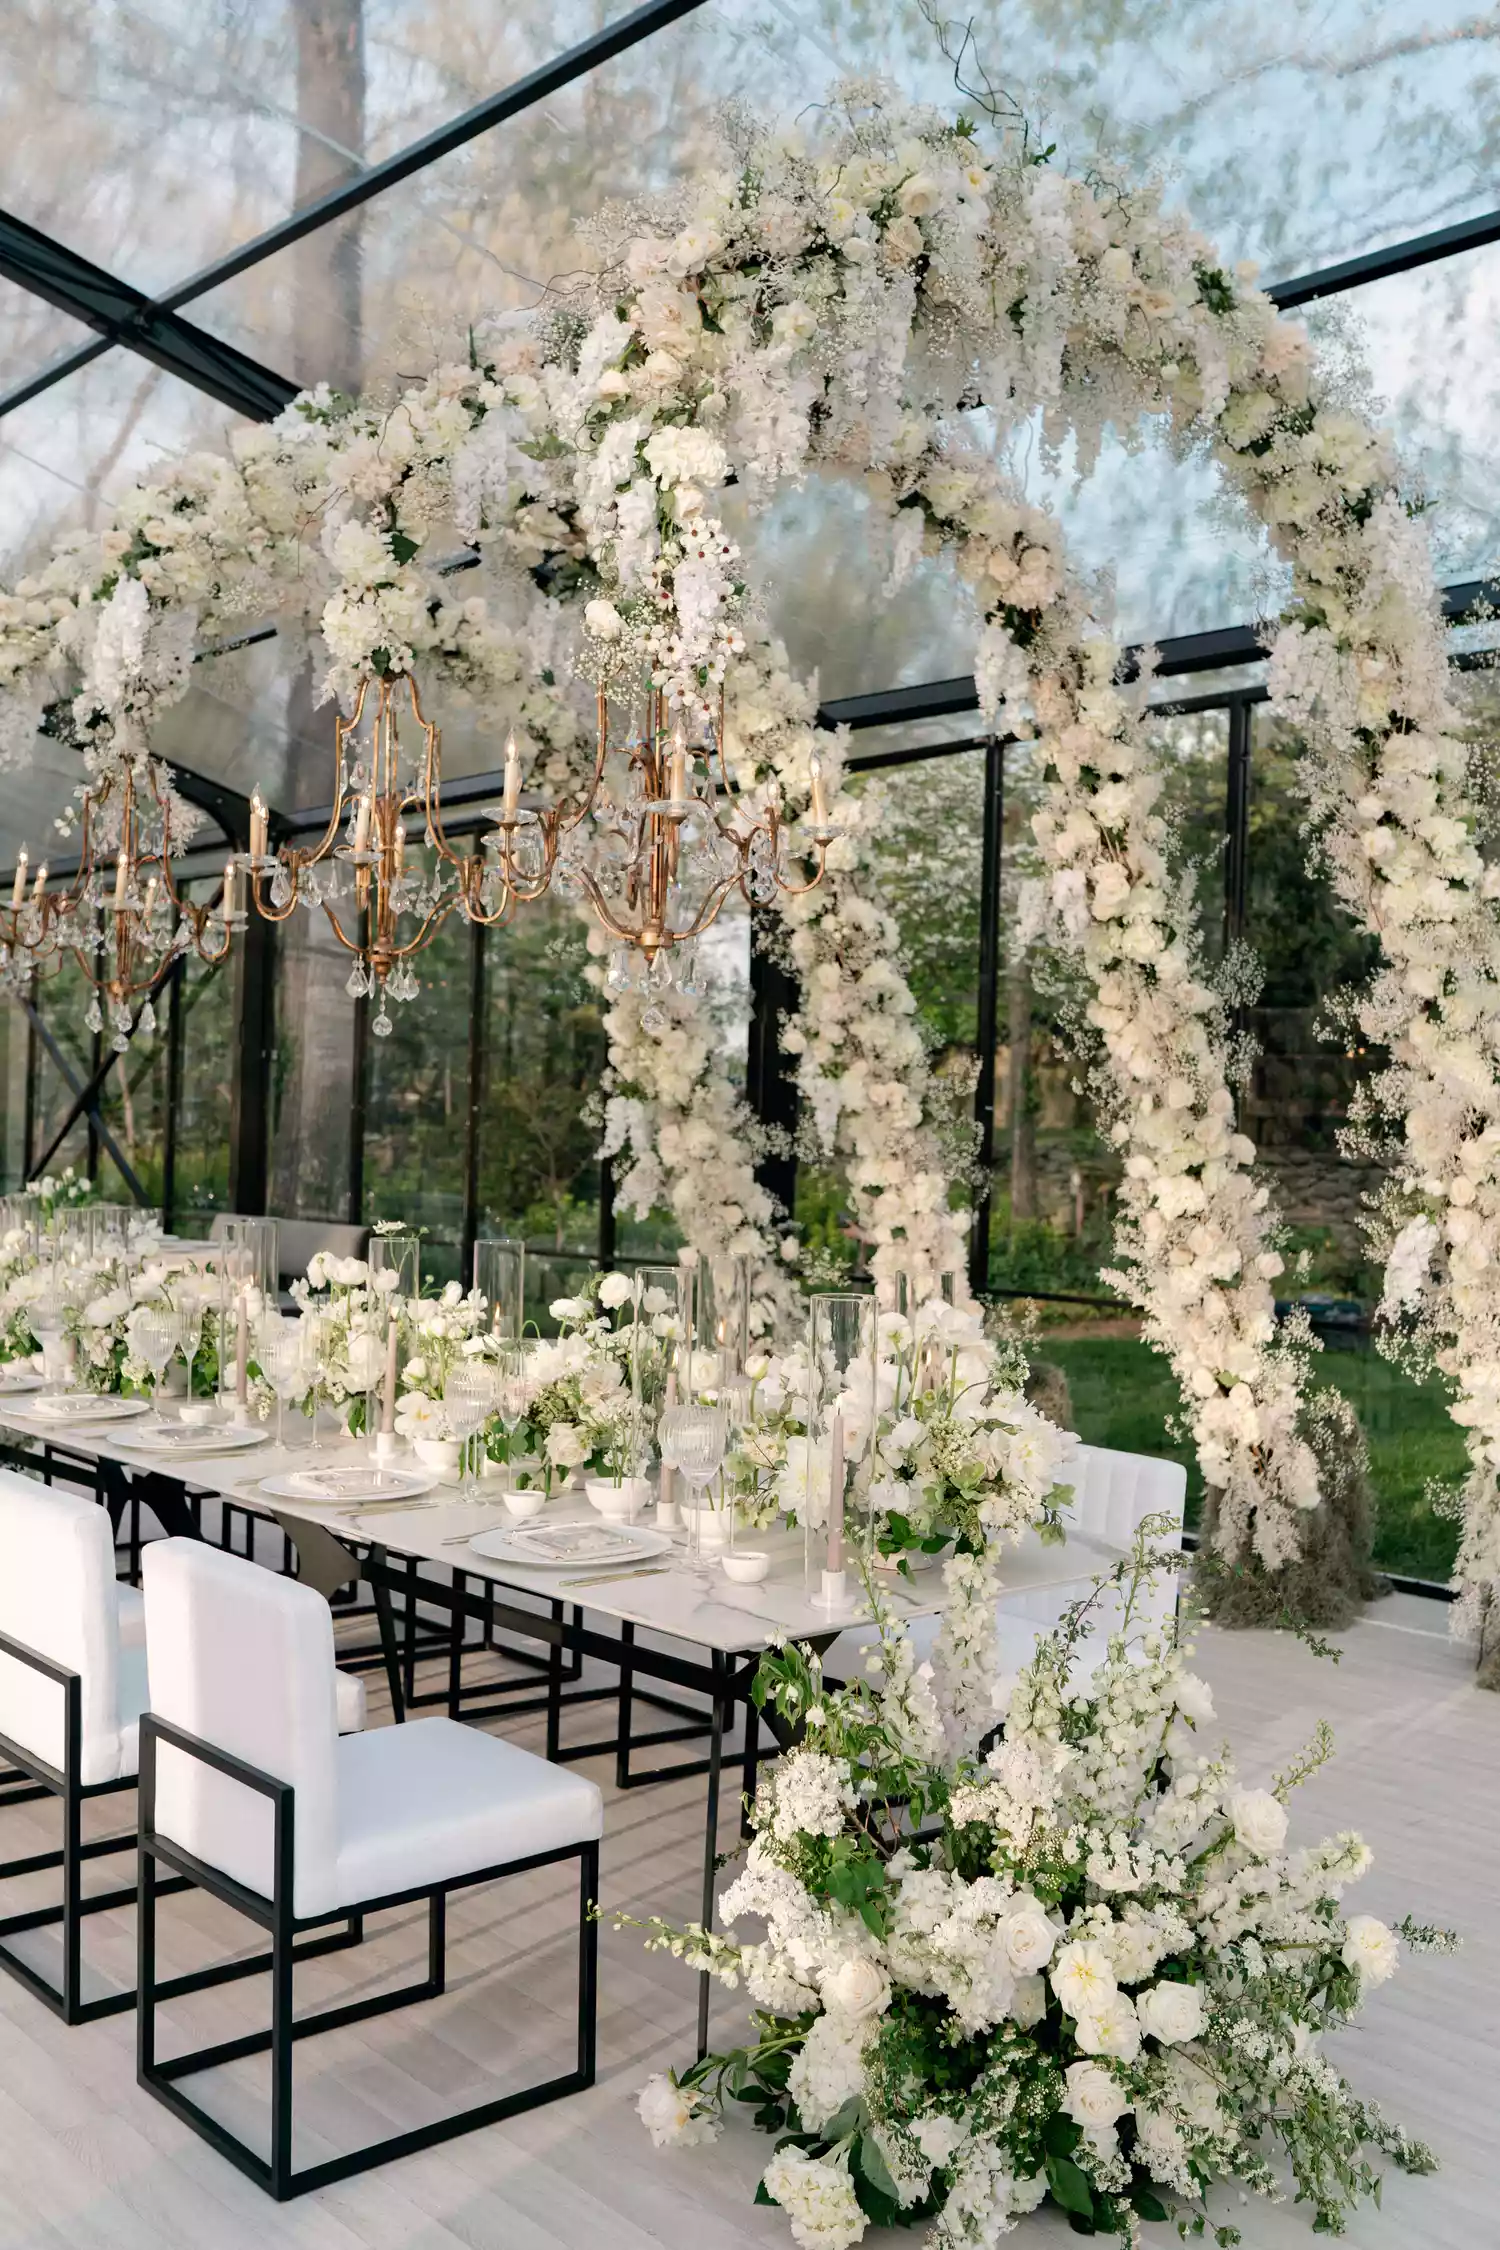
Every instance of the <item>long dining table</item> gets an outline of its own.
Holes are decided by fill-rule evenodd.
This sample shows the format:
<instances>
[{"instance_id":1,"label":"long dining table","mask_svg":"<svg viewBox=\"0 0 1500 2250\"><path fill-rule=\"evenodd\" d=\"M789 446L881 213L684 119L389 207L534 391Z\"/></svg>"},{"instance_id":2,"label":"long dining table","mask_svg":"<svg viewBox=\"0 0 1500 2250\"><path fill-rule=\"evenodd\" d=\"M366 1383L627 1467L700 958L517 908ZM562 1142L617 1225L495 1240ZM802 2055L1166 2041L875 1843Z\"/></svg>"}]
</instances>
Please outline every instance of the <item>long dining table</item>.
<instances>
[{"instance_id":1,"label":"long dining table","mask_svg":"<svg viewBox=\"0 0 1500 2250\"><path fill-rule=\"evenodd\" d=\"M451 1717L473 1720L545 1711L546 1755L554 1761L613 1755L618 1788L706 1776L702 1920L713 1926L723 1775L737 1708L743 1708L742 1788L754 1796L764 1723L775 1752L795 1738L772 1711L758 1711L749 1694L762 1654L772 1640L797 1640L823 1653L846 1630L870 1622L870 1608L856 1580L847 1606L832 1612L813 1598L821 1555L809 1559L799 1530L756 1531L745 1543L768 1552L769 1573L755 1585L732 1584L713 1559L694 1560L681 1533L659 1560L604 1569L540 1566L475 1550L473 1537L509 1527L501 1479L481 1476L461 1491L441 1484L417 1497L362 1506L266 1493L264 1484L315 1464L355 1467L372 1460L366 1441L338 1438L313 1455L305 1424L295 1444L268 1442L238 1454L185 1457L132 1434L129 1420L59 1425L0 1389L0 1425L9 1461L47 1478L91 1485L138 1561L140 1509L149 1509L166 1532L203 1536L205 1503L218 1504L220 1542L256 1556L256 1525L277 1527L297 1554L298 1571L328 1594L360 1578L368 1585L379 1639L369 1659L382 1663L398 1724L414 1705L442 1703ZM1063 1587L1118 1560L1117 1551L1074 1533L1062 1547L1028 1533L1006 1555L1007 1594ZM902 1621L937 1617L943 1608L942 1572L935 1569L909 1580L892 1575L890 1602ZM564 1743L562 1718L571 1705L613 1701L616 1731L605 1740ZM638 1751L706 1737L702 1756L640 1770L632 1761ZM463 1657L482 1648L514 1663L515 1676L465 1683ZM582 1493L563 1492L546 1503L547 1523L599 1522ZM419 1690L417 1666L445 1656L446 1686ZM662 1710L675 1723L635 1732L636 1705ZM699 1982L699 2053L706 2045L710 1985ZM422 1610L438 1615L437 1630L422 1627ZM589 1677L584 1666L605 1668L605 1684Z\"/></svg>"}]
</instances>

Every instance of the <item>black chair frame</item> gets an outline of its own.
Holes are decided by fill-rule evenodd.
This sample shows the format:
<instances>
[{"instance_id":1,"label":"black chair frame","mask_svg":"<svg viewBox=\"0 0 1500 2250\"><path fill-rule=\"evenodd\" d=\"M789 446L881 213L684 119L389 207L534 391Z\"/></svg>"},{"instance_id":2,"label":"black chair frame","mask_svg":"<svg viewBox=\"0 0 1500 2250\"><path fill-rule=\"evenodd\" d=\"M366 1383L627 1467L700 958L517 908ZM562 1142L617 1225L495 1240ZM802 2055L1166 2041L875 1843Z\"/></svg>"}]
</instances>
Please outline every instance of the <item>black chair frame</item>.
<instances>
[{"instance_id":1,"label":"black chair frame","mask_svg":"<svg viewBox=\"0 0 1500 2250\"><path fill-rule=\"evenodd\" d=\"M598 1841L578 1844L341 1907L334 1913L299 1917L294 1912L295 1787L154 1715L141 1721L137 2082L278 2202L293 2198L592 2086L596 2073ZM446 1980L446 1902L450 1893L573 1859L580 1860L577 2061L575 2070L298 2170L293 2167L293 2063L295 2042L443 1994ZM177 1885L157 1883L159 1863L270 1932L272 1993L269 2028L161 2061L156 2054L156 2006L175 1989L156 1982L156 1900ZM155 1831L158 1744L166 1743L269 1799L273 1808L273 1892L269 1899L189 1854ZM424 1980L298 2019L292 2004L296 1937L345 1918L362 1927L364 1915L425 1901L428 1907L428 1972ZM270 2161L182 2091L183 2078L268 2050L271 2057Z\"/></svg>"}]
</instances>

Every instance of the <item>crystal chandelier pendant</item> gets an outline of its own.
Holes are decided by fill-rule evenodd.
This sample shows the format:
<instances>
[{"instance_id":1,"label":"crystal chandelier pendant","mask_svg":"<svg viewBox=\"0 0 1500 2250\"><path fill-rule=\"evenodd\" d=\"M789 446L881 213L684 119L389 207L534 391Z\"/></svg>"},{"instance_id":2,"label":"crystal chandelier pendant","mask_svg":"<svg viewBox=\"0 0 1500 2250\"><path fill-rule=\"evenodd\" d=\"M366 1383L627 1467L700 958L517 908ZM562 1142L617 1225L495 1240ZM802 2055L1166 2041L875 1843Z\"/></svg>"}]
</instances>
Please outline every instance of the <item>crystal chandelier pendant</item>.
<instances>
[{"instance_id":1,"label":"crystal chandelier pendant","mask_svg":"<svg viewBox=\"0 0 1500 2250\"><path fill-rule=\"evenodd\" d=\"M383 1039L390 1037L394 1027L386 1006L385 988L381 987L379 1010L372 1022L371 1029L374 1036Z\"/></svg>"},{"instance_id":2,"label":"crystal chandelier pendant","mask_svg":"<svg viewBox=\"0 0 1500 2250\"><path fill-rule=\"evenodd\" d=\"M103 1028L104 1020L97 993L91 1000L85 1014L84 1020L86 1028L93 1034L99 1033Z\"/></svg>"},{"instance_id":3,"label":"crystal chandelier pendant","mask_svg":"<svg viewBox=\"0 0 1500 2250\"><path fill-rule=\"evenodd\" d=\"M150 1036L157 1028L157 1020L153 1004L148 997L142 1008L137 1023L137 1032Z\"/></svg>"},{"instance_id":4,"label":"crystal chandelier pendant","mask_svg":"<svg viewBox=\"0 0 1500 2250\"><path fill-rule=\"evenodd\" d=\"M346 995L353 1000L358 1000L366 996L372 989L369 977L362 961L356 961L345 984Z\"/></svg>"}]
</instances>

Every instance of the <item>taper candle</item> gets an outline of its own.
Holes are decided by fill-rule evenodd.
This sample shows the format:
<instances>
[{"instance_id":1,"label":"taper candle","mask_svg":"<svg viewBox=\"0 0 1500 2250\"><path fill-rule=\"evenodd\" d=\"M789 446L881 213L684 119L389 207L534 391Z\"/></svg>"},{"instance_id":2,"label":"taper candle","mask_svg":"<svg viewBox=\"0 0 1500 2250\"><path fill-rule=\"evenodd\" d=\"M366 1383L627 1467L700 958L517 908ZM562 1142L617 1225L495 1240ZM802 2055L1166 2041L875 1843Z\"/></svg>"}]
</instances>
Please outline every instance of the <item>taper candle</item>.
<instances>
[{"instance_id":1,"label":"taper candle","mask_svg":"<svg viewBox=\"0 0 1500 2250\"><path fill-rule=\"evenodd\" d=\"M385 1382L381 1420L381 1436L393 1436L395 1427L395 1409L398 1374L399 1339L399 1317L393 1312L389 1323Z\"/></svg>"},{"instance_id":2,"label":"taper candle","mask_svg":"<svg viewBox=\"0 0 1500 2250\"><path fill-rule=\"evenodd\" d=\"M827 1568L830 1573L837 1573L843 1570L844 1492L844 1426L842 1412L835 1410L830 1425L830 1477Z\"/></svg>"},{"instance_id":3,"label":"taper candle","mask_svg":"<svg viewBox=\"0 0 1500 2250\"><path fill-rule=\"evenodd\" d=\"M241 1287L237 1294L236 1363L236 1400L241 1409L248 1408L248 1315L245 1289Z\"/></svg>"}]
</instances>

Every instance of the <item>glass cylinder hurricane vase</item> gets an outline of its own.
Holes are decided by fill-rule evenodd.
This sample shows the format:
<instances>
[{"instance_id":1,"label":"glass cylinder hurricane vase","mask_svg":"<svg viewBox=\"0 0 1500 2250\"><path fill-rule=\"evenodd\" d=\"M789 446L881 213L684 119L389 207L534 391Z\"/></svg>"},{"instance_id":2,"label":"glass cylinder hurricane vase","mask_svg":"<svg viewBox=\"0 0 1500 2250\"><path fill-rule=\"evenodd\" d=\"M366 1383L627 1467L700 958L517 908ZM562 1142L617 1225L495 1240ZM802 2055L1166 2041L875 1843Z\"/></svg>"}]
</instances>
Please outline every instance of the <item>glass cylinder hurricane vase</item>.
<instances>
[{"instance_id":1,"label":"glass cylinder hurricane vase","mask_svg":"<svg viewBox=\"0 0 1500 2250\"><path fill-rule=\"evenodd\" d=\"M845 1513L847 1502L868 1494L877 1404L877 1316L875 1300L870 1294L814 1293L809 1302L808 1354L809 1360L809 1526L826 1527L826 1572L836 1575L844 1570L847 1547ZM873 1545L873 1515L866 1505L861 1541L867 1560ZM807 1560L810 1570L814 1555L809 1544ZM821 1495L816 1488L827 1479Z\"/></svg>"},{"instance_id":2,"label":"glass cylinder hurricane vase","mask_svg":"<svg viewBox=\"0 0 1500 2250\"><path fill-rule=\"evenodd\" d=\"M679 1266L643 1265L637 1268L632 1281L630 1371L633 1397L639 1414L653 1423L663 1406L668 1377L681 1374L691 1332L692 1299L688 1273ZM679 1379L678 1394L685 1398L686 1384Z\"/></svg>"},{"instance_id":3,"label":"glass cylinder hurricane vase","mask_svg":"<svg viewBox=\"0 0 1500 2250\"><path fill-rule=\"evenodd\" d=\"M369 1263L372 1274L393 1270L398 1276L395 1293L404 1299L413 1300L420 1296L421 1276L420 1268L421 1236L415 1232L390 1231L372 1234L369 1245Z\"/></svg>"},{"instance_id":4,"label":"glass cylinder hurricane vase","mask_svg":"<svg viewBox=\"0 0 1500 2250\"><path fill-rule=\"evenodd\" d=\"M719 1382L743 1374L750 1347L750 1263L746 1257L701 1257L692 1271L695 1366L695 1387L711 1389Z\"/></svg>"},{"instance_id":5,"label":"glass cylinder hurricane vase","mask_svg":"<svg viewBox=\"0 0 1500 2250\"><path fill-rule=\"evenodd\" d=\"M474 1246L473 1284L485 1298L488 1308L488 1323L491 1333L504 1342L517 1342L522 1334L525 1285L525 1243L513 1237L477 1240Z\"/></svg>"}]
</instances>

